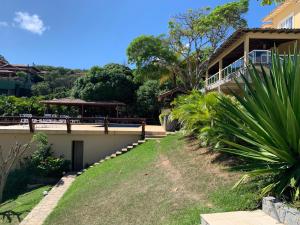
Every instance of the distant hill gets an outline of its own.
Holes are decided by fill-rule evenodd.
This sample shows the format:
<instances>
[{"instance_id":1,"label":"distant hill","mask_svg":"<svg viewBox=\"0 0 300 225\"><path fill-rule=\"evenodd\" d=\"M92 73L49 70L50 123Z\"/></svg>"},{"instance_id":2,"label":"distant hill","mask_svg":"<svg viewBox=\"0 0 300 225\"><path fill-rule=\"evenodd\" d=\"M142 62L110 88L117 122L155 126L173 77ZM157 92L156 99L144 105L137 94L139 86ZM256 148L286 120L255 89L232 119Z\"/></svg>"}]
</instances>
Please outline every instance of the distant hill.
<instances>
[{"instance_id":1,"label":"distant hill","mask_svg":"<svg viewBox=\"0 0 300 225\"><path fill-rule=\"evenodd\" d=\"M88 70L74 69L70 69L62 67L58 67L42 65L34 65L42 72L37 76L32 78L33 85L32 86L32 94L35 96L44 96L47 98L59 98L66 97L70 95L70 90L71 90L76 79L86 74Z\"/></svg>"}]
</instances>

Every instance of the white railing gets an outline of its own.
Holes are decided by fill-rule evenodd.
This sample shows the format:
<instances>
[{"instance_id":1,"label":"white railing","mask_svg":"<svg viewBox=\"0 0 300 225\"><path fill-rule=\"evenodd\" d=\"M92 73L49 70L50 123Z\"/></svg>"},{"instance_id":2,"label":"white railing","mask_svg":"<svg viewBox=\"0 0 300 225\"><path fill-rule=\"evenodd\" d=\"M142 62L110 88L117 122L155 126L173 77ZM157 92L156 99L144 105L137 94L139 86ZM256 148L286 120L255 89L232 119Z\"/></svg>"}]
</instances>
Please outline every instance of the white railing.
<instances>
[{"instance_id":1,"label":"white railing","mask_svg":"<svg viewBox=\"0 0 300 225\"><path fill-rule=\"evenodd\" d=\"M219 72L211 76L207 79L207 89L210 89L214 87L212 86L218 82L219 82L234 79L232 78L240 76L241 72L244 72L245 66L245 59L246 58L242 57L241 58L235 61L221 70L221 81L219 78ZM250 63L251 62L254 64L261 64L270 65L271 61L271 51L265 50L252 50L248 55Z\"/></svg>"},{"instance_id":2,"label":"white railing","mask_svg":"<svg viewBox=\"0 0 300 225\"><path fill-rule=\"evenodd\" d=\"M271 56L271 51L267 50L255 50L249 53L249 61L253 63L254 64L265 64L269 65L271 62L272 61Z\"/></svg>"},{"instance_id":3,"label":"white railing","mask_svg":"<svg viewBox=\"0 0 300 225\"><path fill-rule=\"evenodd\" d=\"M219 72L213 75L208 78L207 83L209 85L216 83L219 79Z\"/></svg>"}]
</instances>

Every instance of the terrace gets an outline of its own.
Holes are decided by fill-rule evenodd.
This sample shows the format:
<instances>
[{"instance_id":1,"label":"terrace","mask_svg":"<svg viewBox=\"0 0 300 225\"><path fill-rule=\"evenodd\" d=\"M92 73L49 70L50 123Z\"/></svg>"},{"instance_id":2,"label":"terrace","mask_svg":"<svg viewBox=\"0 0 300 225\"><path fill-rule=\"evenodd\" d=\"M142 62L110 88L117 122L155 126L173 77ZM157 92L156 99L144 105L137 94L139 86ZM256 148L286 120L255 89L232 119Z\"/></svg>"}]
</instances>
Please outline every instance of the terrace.
<instances>
[{"instance_id":1,"label":"terrace","mask_svg":"<svg viewBox=\"0 0 300 225\"><path fill-rule=\"evenodd\" d=\"M245 67L245 57L241 57L241 58L237 60L231 64L227 66L219 72L218 72L211 76L207 79L207 88L208 90L212 90L223 84L230 82L232 82L235 78L239 78L241 74L245 72L246 65ZM252 50L248 55L249 61L251 64L258 65L263 65L270 66L271 60L271 51L267 50ZM242 82L241 80L238 81Z\"/></svg>"},{"instance_id":2,"label":"terrace","mask_svg":"<svg viewBox=\"0 0 300 225\"><path fill-rule=\"evenodd\" d=\"M205 88L206 91L216 91L228 93L229 89L233 91L238 91L238 87L235 81L236 78L238 82L242 83L242 79L240 79L240 75L244 73L246 66L251 63L255 65L262 65L267 68L269 68L271 61L271 52L275 47L283 57L291 51L297 44L299 47L300 39L300 29L242 29L234 33L216 52L212 57L209 64L209 68L206 75Z\"/></svg>"}]
</instances>

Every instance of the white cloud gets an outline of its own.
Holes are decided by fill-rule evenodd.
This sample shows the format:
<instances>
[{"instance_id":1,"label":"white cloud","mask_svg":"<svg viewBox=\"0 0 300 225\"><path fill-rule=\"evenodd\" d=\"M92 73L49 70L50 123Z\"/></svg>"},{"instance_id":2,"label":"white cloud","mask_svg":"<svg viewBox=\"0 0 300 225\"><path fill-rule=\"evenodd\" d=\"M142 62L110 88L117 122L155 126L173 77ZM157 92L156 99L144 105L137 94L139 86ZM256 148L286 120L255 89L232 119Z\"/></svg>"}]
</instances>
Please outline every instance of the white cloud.
<instances>
[{"instance_id":1,"label":"white cloud","mask_svg":"<svg viewBox=\"0 0 300 225\"><path fill-rule=\"evenodd\" d=\"M0 27L8 27L8 23L4 21L0 21Z\"/></svg>"},{"instance_id":2,"label":"white cloud","mask_svg":"<svg viewBox=\"0 0 300 225\"><path fill-rule=\"evenodd\" d=\"M15 12L16 16L15 16L14 20L20 28L31 32L37 34L42 35L45 30L47 29L44 24L44 23L37 14L34 14L30 15L29 13L25 12Z\"/></svg>"}]
</instances>

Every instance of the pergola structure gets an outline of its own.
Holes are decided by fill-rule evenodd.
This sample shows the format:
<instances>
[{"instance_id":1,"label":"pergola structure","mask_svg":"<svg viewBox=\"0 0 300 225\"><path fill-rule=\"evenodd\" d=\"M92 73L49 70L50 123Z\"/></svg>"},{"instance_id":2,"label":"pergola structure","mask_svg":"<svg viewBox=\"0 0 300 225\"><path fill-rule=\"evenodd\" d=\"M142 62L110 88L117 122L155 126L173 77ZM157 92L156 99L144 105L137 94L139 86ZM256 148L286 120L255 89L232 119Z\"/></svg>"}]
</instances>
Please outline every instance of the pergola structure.
<instances>
[{"instance_id":1,"label":"pergola structure","mask_svg":"<svg viewBox=\"0 0 300 225\"><path fill-rule=\"evenodd\" d=\"M126 107L126 104L121 102L115 101L87 101L80 99L66 98L62 98L60 99L46 100L40 101L40 103L45 104L48 110L51 105L62 106L70 106L77 107L80 109L80 113L83 118L84 116L84 110L87 108L94 108L103 109L107 111L113 112L114 111L117 118L119 116L119 112L122 107Z\"/></svg>"}]
</instances>

